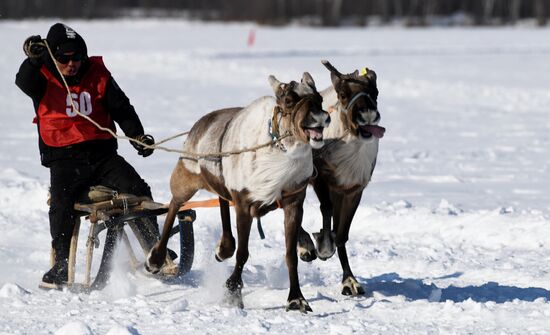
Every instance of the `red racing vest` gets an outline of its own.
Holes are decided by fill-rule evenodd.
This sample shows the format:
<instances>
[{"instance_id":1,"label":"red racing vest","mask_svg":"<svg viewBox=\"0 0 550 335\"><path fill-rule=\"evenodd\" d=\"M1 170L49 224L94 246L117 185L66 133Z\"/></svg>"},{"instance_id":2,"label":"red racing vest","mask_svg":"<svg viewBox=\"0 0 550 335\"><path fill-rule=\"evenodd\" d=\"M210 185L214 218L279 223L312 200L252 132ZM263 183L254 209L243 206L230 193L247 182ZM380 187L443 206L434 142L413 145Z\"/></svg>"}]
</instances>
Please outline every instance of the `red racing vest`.
<instances>
[{"instance_id":1,"label":"red racing vest","mask_svg":"<svg viewBox=\"0 0 550 335\"><path fill-rule=\"evenodd\" d=\"M37 110L37 115L40 137L46 145L54 147L61 147L86 141L101 139L110 139L113 135L99 129L88 120L76 114L73 110L73 103L80 113L88 116L103 127L116 131L113 120L103 106L102 102L108 81L111 75L105 66L101 57L89 57L90 67L78 85L68 86L71 93L69 97L65 86L43 65L40 72L47 78L47 88Z\"/></svg>"}]
</instances>

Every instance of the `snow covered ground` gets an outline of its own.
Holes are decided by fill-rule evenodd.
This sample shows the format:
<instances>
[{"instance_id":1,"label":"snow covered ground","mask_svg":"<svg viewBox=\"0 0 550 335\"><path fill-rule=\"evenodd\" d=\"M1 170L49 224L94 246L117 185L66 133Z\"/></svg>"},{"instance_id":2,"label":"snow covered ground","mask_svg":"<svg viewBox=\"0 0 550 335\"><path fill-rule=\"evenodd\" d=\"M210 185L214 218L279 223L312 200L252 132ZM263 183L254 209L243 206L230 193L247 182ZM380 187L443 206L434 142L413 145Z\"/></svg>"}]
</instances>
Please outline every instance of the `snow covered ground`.
<instances>
[{"instance_id":1,"label":"snow covered ground","mask_svg":"<svg viewBox=\"0 0 550 335\"><path fill-rule=\"evenodd\" d=\"M147 131L159 139L187 130L203 113L223 107L244 106L258 96L272 94L266 78L272 73L282 81L299 80L303 71L310 71L320 89L329 85L329 74L319 61L326 58L344 73L366 65L377 72L379 79L379 106L387 133L381 142L377 168L356 215L348 245L352 269L369 294L355 299L340 295L341 269L337 258L299 265L301 287L314 312L307 315L284 311L288 285L281 212L273 212L264 218L265 241L252 232L249 260L244 273L244 311L224 305L222 285L233 267L234 258L221 264L214 260L213 251L221 230L216 209L198 209L195 227L196 248L194 268L185 278L167 283L129 269L124 251L116 258L119 264L107 289L89 294L41 291L36 286L49 264L49 234L46 199L49 180L47 169L40 167L31 101L12 84L23 55L20 45L29 34L46 34L53 21L0 21L0 39L4 47L0 54L0 321L0 334L169 334L190 332L197 334L315 333L320 334L550 334L550 116L550 30L529 28L474 29L470 28L432 29L373 28L315 29L296 27L269 28L243 24L210 24L164 20L68 21L87 40L90 55L101 54L140 115ZM168 179L178 155L159 152L144 160L126 143L120 143L120 151L151 185L157 202L169 201ZM305 204L304 226L311 232L320 228L318 202L310 189ZM79 251L77 280L83 279L83 250ZM248 48L246 42L250 29L256 29L256 44ZM181 139L168 144L179 149Z\"/></svg>"}]
</instances>

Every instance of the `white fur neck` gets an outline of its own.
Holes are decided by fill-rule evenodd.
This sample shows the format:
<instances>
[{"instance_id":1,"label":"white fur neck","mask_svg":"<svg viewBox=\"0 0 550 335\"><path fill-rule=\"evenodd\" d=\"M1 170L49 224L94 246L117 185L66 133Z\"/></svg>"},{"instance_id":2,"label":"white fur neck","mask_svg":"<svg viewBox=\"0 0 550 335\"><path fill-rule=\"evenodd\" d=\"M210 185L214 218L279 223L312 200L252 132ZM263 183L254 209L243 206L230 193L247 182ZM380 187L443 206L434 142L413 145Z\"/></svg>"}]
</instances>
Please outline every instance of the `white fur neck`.
<instances>
[{"instance_id":1,"label":"white fur neck","mask_svg":"<svg viewBox=\"0 0 550 335\"><path fill-rule=\"evenodd\" d=\"M370 180L376 161L378 150L378 139L374 138L366 140L351 133L351 132L342 120L344 111L339 104L335 90L331 87L321 92L323 99L323 109L332 111L330 115L332 120L329 126L324 129L324 137L328 146L323 156L331 165L335 167L335 176L339 185L346 186L362 185L366 186Z\"/></svg>"},{"instance_id":2,"label":"white fur neck","mask_svg":"<svg viewBox=\"0 0 550 335\"><path fill-rule=\"evenodd\" d=\"M260 202L267 205L273 203L280 198L284 189L293 188L293 184L301 183L309 178L313 174L312 149L309 143L304 143L291 139L282 139L286 151L274 146L265 147L254 152L249 152L238 155L233 155L222 159L222 173L227 186L230 190L238 191L249 190L251 200ZM225 136L224 149L232 149L237 146L251 147L258 144L269 142L271 138L267 125L272 116L272 112L276 103L274 99L266 97L257 100L249 106L242 110L229 127Z\"/></svg>"},{"instance_id":3,"label":"white fur neck","mask_svg":"<svg viewBox=\"0 0 550 335\"><path fill-rule=\"evenodd\" d=\"M259 201L265 204L270 204L281 198L283 190L296 186L309 178L313 172L312 151L309 144L297 143L287 148L287 152L270 150L270 153L262 154L258 154L254 163L255 167L249 179L249 189L251 192L251 199L255 201Z\"/></svg>"}]
</instances>

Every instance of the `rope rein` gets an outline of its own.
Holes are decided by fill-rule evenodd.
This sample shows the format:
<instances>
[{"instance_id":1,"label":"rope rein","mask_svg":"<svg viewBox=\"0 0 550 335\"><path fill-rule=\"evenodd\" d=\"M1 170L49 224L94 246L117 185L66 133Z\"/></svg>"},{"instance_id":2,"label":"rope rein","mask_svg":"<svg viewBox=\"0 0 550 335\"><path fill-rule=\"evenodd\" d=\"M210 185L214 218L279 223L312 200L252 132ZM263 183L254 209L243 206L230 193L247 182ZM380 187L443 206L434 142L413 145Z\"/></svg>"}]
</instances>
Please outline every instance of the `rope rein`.
<instances>
[{"instance_id":1,"label":"rope rein","mask_svg":"<svg viewBox=\"0 0 550 335\"><path fill-rule=\"evenodd\" d=\"M149 145L138 140L130 137L116 134L115 132L108 128L103 127L90 117L80 112L78 108L76 108L74 100L70 99L73 110L76 114L86 119L99 129L108 133L115 138L137 143L147 149L156 149L168 152L178 153L185 156L197 158L197 159L204 158L222 157L227 156L241 154L247 152L257 151L262 148L270 146L279 142L283 139L292 135L286 134L268 142L251 147L237 150L226 151L220 152L202 153L180 150L164 147L159 145L181 136L188 135L190 131L183 132L159 141L155 144ZM43 39L43 45L47 48L49 56L51 57L57 71L61 78L69 96L71 95L70 89L64 76L58 66L52 51L47 41Z\"/></svg>"}]
</instances>

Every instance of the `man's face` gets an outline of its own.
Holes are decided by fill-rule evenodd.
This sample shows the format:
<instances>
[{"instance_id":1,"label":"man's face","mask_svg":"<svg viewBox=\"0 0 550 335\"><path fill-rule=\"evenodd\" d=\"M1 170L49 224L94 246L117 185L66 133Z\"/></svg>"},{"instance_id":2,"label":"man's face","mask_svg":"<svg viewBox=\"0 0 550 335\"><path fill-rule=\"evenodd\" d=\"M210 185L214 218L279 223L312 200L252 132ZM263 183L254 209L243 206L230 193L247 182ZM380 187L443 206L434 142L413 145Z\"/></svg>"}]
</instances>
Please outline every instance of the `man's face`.
<instances>
[{"instance_id":1,"label":"man's face","mask_svg":"<svg viewBox=\"0 0 550 335\"><path fill-rule=\"evenodd\" d=\"M72 52L66 52L55 56L56 62L63 76L73 76L77 74L80 67L82 63L82 55L78 53Z\"/></svg>"}]
</instances>

